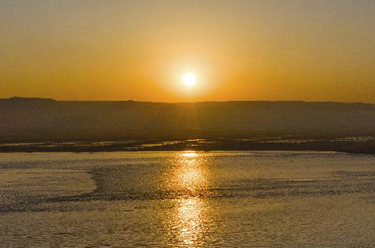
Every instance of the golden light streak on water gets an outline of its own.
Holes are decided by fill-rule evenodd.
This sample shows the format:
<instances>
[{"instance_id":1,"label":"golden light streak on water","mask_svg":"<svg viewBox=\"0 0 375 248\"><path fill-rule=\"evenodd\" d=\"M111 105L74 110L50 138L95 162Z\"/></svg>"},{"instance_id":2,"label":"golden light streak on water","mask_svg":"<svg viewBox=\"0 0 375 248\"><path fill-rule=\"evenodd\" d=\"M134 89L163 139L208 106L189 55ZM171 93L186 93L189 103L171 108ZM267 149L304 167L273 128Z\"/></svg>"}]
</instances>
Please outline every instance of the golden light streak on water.
<instances>
[{"instance_id":1,"label":"golden light streak on water","mask_svg":"<svg viewBox=\"0 0 375 248\"><path fill-rule=\"evenodd\" d=\"M171 173L170 172L171 177L167 178L169 182L169 188L177 192L178 196L168 216L169 220L167 220L170 237L172 238L171 242L177 247L187 247L191 248L200 247L204 247L204 240L211 227L210 226L209 206L207 200L204 196L209 185L208 171L205 162L205 158L200 154L192 151L188 151L177 155L174 160Z\"/></svg>"}]
</instances>

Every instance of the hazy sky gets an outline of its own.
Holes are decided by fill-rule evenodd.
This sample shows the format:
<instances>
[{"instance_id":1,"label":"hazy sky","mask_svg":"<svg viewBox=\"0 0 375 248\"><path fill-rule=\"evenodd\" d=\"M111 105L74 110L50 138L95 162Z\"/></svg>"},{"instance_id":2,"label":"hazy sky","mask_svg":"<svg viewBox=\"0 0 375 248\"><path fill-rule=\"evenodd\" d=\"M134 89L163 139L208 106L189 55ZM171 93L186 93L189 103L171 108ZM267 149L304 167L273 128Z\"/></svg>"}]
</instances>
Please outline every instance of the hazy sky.
<instances>
[{"instance_id":1,"label":"hazy sky","mask_svg":"<svg viewBox=\"0 0 375 248\"><path fill-rule=\"evenodd\" d=\"M0 97L21 96L45 97L70 100L125 100L129 99L146 101L269 100L350 101L375 102L375 0L258 0L251 1L231 0L226 1L216 0L124 1L104 0L100 1L64 0L0 0ZM195 73L198 80L196 86L188 89L181 82L181 76L187 71Z\"/></svg>"}]
</instances>

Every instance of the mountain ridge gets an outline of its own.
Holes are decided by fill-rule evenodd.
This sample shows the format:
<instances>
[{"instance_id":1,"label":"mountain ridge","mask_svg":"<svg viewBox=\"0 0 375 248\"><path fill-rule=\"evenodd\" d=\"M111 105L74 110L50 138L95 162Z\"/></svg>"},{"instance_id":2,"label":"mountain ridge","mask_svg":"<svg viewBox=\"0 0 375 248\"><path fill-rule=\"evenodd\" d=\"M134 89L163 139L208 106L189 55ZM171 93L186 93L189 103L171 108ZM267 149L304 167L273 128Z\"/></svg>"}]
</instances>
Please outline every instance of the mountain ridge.
<instances>
[{"instance_id":1,"label":"mountain ridge","mask_svg":"<svg viewBox=\"0 0 375 248\"><path fill-rule=\"evenodd\" d=\"M375 105L366 103L320 102L294 101L237 101L176 103L125 101L61 101L45 98L26 98L14 97L0 99L0 142L75 140L98 140L155 139L217 137L255 137L261 135L279 135L319 137L337 137L359 135L375 135Z\"/></svg>"}]
</instances>

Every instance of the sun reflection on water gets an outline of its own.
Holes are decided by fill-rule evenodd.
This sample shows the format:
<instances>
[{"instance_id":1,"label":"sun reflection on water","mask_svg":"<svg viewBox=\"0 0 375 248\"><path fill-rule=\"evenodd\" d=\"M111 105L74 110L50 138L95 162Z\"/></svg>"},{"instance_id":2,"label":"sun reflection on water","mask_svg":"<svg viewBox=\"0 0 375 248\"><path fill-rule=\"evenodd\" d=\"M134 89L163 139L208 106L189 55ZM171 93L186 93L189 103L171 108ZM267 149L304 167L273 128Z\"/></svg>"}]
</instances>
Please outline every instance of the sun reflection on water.
<instances>
[{"instance_id":1,"label":"sun reflection on water","mask_svg":"<svg viewBox=\"0 0 375 248\"><path fill-rule=\"evenodd\" d=\"M173 162L172 170L170 175L169 188L175 192L179 195L185 198L187 197L196 196L201 193L202 194L207 193L208 181L208 171L205 162L206 162L204 156L196 152L188 151L189 152L184 152L178 155Z\"/></svg>"},{"instance_id":2,"label":"sun reflection on water","mask_svg":"<svg viewBox=\"0 0 375 248\"><path fill-rule=\"evenodd\" d=\"M209 173L206 166L205 157L198 153L191 151L180 153L174 158L172 167L168 181L169 188L175 193L176 191L174 204L168 215L168 227L171 240L175 247L204 247L204 241L210 228L210 223L209 206L206 198L207 190L209 183L208 177Z\"/></svg>"},{"instance_id":3,"label":"sun reflection on water","mask_svg":"<svg viewBox=\"0 0 375 248\"><path fill-rule=\"evenodd\" d=\"M189 158L197 157L199 156L197 152L193 151L187 151L183 152L180 156L182 157Z\"/></svg>"},{"instance_id":4,"label":"sun reflection on water","mask_svg":"<svg viewBox=\"0 0 375 248\"><path fill-rule=\"evenodd\" d=\"M204 240L209 228L208 227L209 222L207 205L205 201L199 198L188 198L186 199L180 199L175 210L175 218L176 222L175 231L177 242L184 247L203 247L204 243Z\"/></svg>"}]
</instances>

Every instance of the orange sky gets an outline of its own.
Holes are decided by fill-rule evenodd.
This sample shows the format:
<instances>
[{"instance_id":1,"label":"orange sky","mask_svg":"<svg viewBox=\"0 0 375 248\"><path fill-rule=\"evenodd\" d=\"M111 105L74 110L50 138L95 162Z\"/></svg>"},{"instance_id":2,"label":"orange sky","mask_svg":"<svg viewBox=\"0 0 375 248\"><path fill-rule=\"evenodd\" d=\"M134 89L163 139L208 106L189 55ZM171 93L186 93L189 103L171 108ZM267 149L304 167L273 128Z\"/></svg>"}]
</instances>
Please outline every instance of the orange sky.
<instances>
[{"instance_id":1,"label":"orange sky","mask_svg":"<svg viewBox=\"0 0 375 248\"><path fill-rule=\"evenodd\" d=\"M0 1L0 97L22 96L29 97L45 97L66 100L132 100L175 102L183 101L260 100L356 101L375 102L375 2L370 0L319 0L313 1L295 0L224 1L220 0L184 1L180 0L138 1ZM180 82L182 74L189 71L195 73L198 80L195 86L189 89Z\"/></svg>"}]
</instances>

